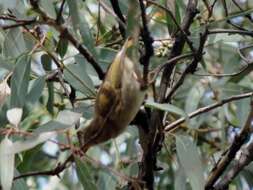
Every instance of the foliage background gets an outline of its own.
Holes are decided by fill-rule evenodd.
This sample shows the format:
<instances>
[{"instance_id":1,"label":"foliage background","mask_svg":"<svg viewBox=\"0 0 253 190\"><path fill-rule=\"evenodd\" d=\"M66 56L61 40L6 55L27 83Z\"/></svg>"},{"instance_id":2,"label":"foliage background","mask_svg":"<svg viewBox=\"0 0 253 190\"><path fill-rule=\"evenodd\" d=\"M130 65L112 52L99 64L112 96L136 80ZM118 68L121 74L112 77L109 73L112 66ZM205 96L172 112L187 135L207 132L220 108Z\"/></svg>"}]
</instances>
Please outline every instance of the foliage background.
<instances>
[{"instance_id":1,"label":"foliage background","mask_svg":"<svg viewBox=\"0 0 253 190\"><path fill-rule=\"evenodd\" d=\"M63 162L78 144L74 125L80 118L80 126L84 127L86 123L93 115L94 98L101 81L101 77L124 42L120 21L111 3L118 1L98 0L44 0L38 1L14 0L0 0L0 41L1 45L0 66L0 133L1 145L8 146L3 143L6 136L13 142L21 142L21 151L15 146L15 177L28 173L28 177L24 177L14 180L12 189L127 189L139 187L137 177L141 180L146 180L140 177L140 163L144 154L139 139L138 127L132 125L121 135L115 139L89 150L88 156L82 159L77 158L73 164L59 173L50 172L46 175L38 175L37 171L53 170L59 162ZM185 70L193 58L181 59L175 66L170 84L176 84L182 75L187 77L168 101L160 102L155 95L160 93L162 73L160 72L153 87L149 91L148 96L142 108L152 113L156 110L163 110L163 123L165 127L184 116L187 120L172 130L165 132L165 138L161 145L161 150L154 156L160 171L153 171L155 189L189 189L200 190L204 188L211 174L211 170L220 158L226 158L226 150L236 150L236 157L229 161L227 169L217 178L222 180L222 175L229 177L229 171L233 171L244 154L252 145L251 134L252 128L248 127L239 149L229 147L248 125L247 121L251 121L251 99L253 84L252 66L253 54L252 48L253 2L249 0L220 1L212 0L198 1L197 8L199 12L190 24L189 30L185 31L192 46L198 50L200 42L200 34L205 34L205 27L210 31L204 44L204 54L198 52L201 58L195 71L184 75ZM151 58L149 65L150 70L158 68L171 58L172 49L176 42L178 30L171 13L180 26L187 12L187 6L192 0L162 0L160 1L145 1L148 29L154 40L153 45L155 53ZM239 171L229 184L229 189L253 189L252 151L246 155L248 162ZM131 34L132 30L142 25L141 17L134 17L140 10L138 1L133 0L123 1L118 2L123 15L127 18L125 31ZM229 103L218 105L216 109L205 110L196 117L191 118L187 115L201 108L228 98ZM11 173L11 166L14 162L7 159L0 169L1 180L4 172ZM22 117L19 122L19 112L11 112L10 118L7 118L7 111L17 107L22 109ZM145 44L140 37L140 52L138 58L145 53ZM192 51L186 42L180 56ZM235 95L243 95L236 100L229 98ZM49 135L45 132L54 132L54 136ZM56 22L50 25L50 19ZM45 139L40 136L47 134Z\"/></svg>"}]
</instances>

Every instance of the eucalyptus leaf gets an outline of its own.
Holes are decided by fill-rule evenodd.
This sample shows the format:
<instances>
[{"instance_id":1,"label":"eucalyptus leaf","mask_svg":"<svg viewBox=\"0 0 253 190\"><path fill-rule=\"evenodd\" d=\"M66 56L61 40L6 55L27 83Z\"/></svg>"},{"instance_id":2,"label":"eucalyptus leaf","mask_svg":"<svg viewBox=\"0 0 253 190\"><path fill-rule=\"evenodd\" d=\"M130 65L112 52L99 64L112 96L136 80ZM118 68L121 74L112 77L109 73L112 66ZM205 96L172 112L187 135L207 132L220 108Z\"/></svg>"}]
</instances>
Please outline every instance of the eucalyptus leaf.
<instances>
[{"instance_id":1,"label":"eucalyptus leaf","mask_svg":"<svg viewBox=\"0 0 253 190\"><path fill-rule=\"evenodd\" d=\"M53 18L56 18L56 14L54 4L55 3L51 0L41 0L43 1L39 1L40 6L45 10L46 10L49 16Z\"/></svg>"},{"instance_id":2,"label":"eucalyptus leaf","mask_svg":"<svg viewBox=\"0 0 253 190\"><path fill-rule=\"evenodd\" d=\"M186 136L181 135L177 135L176 138L176 145L177 155L181 164L182 164L185 173L191 185L192 189L197 190L203 190L205 182L204 177L204 172L200 156L196 146L191 138Z\"/></svg>"},{"instance_id":3,"label":"eucalyptus leaf","mask_svg":"<svg viewBox=\"0 0 253 190\"><path fill-rule=\"evenodd\" d=\"M175 106L167 103L161 104L163 103L158 103L151 101L146 101L145 103L145 107L153 108L158 109L164 111L170 112L176 114L180 116L184 116L186 115L184 111L178 107Z\"/></svg>"},{"instance_id":4,"label":"eucalyptus leaf","mask_svg":"<svg viewBox=\"0 0 253 190\"><path fill-rule=\"evenodd\" d=\"M67 0L68 5L70 10L70 14L72 22L74 29L75 32L79 31L81 35L83 43L89 50L93 55L96 60L97 56L93 36L91 32L91 30L87 21L85 15L81 14L79 7L81 6L82 2L78 0Z\"/></svg>"},{"instance_id":5,"label":"eucalyptus leaf","mask_svg":"<svg viewBox=\"0 0 253 190\"><path fill-rule=\"evenodd\" d=\"M6 0L1 0L0 3L1 7L2 5L4 9L14 9L16 7L17 3L19 0L10 0L12 1Z\"/></svg>"},{"instance_id":6,"label":"eucalyptus leaf","mask_svg":"<svg viewBox=\"0 0 253 190\"><path fill-rule=\"evenodd\" d=\"M68 49L68 41L64 38L60 38L59 42L58 42L56 51L58 52L61 57L62 59L66 53Z\"/></svg>"},{"instance_id":7,"label":"eucalyptus leaf","mask_svg":"<svg viewBox=\"0 0 253 190\"><path fill-rule=\"evenodd\" d=\"M179 189L182 190L186 190L186 177L184 171L184 170L181 165L180 166L176 172L175 175L176 173L175 177L174 186L175 190Z\"/></svg>"},{"instance_id":8,"label":"eucalyptus leaf","mask_svg":"<svg viewBox=\"0 0 253 190\"><path fill-rule=\"evenodd\" d=\"M21 179L14 180L12 190L29 190L29 189L24 179L20 178ZM15 176L21 175L20 174L16 169L15 171Z\"/></svg>"},{"instance_id":9,"label":"eucalyptus leaf","mask_svg":"<svg viewBox=\"0 0 253 190\"><path fill-rule=\"evenodd\" d=\"M29 83L31 67L31 61L30 57L26 56L21 56L18 60L15 67L13 74L11 78L11 107L22 107L25 103Z\"/></svg>"},{"instance_id":10,"label":"eucalyptus leaf","mask_svg":"<svg viewBox=\"0 0 253 190\"><path fill-rule=\"evenodd\" d=\"M15 155L14 153L10 153L9 151L13 146L13 142L6 137L5 137L0 144L0 179L3 190L11 190L13 178L14 177L15 159Z\"/></svg>"},{"instance_id":11,"label":"eucalyptus leaf","mask_svg":"<svg viewBox=\"0 0 253 190\"><path fill-rule=\"evenodd\" d=\"M26 47L25 42L23 36L23 34L20 28L13 28L15 29L11 29L6 36L4 42L4 55L7 57L15 58L22 54L26 51Z\"/></svg>"},{"instance_id":12,"label":"eucalyptus leaf","mask_svg":"<svg viewBox=\"0 0 253 190\"><path fill-rule=\"evenodd\" d=\"M82 161L78 158L75 158L76 167L77 175L79 179L83 186L83 189L86 190L96 190L97 188L95 184L91 175L91 172L88 167L87 163L86 163Z\"/></svg>"},{"instance_id":13,"label":"eucalyptus leaf","mask_svg":"<svg viewBox=\"0 0 253 190\"><path fill-rule=\"evenodd\" d=\"M82 115L79 113L74 112L67 110L63 110L58 114L57 118L44 124L37 128L34 132L35 133L40 134L38 133L50 132L60 130L64 130L71 127L77 123L80 119Z\"/></svg>"},{"instance_id":14,"label":"eucalyptus leaf","mask_svg":"<svg viewBox=\"0 0 253 190\"><path fill-rule=\"evenodd\" d=\"M41 77L37 78L35 81L34 80L32 85L28 92L27 96L26 97L27 102L34 103L39 99L43 91L45 83L45 77Z\"/></svg>"},{"instance_id":15,"label":"eucalyptus leaf","mask_svg":"<svg viewBox=\"0 0 253 190\"><path fill-rule=\"evenodd\" d=\"M71 85L77 90L81 92L85 95L89 95L87 96L94 95L95 93L95 89L92 81L86 72L85 65L83 64L69 64L71 65L67 65L64 71L64 77L70 85Z\"/></svg>"},{"instance_id":16,"label":"eucalyptus leaf","mask_svg":"<svg viewBox=\"0 0 253 190\"><path fill-rule=\"evenodd\" d=\"M49 139L54 137L56 134L56 132L43 132L45 133L41 133L37 135L35 135L35 136L23 141L15 141L12 145L8 150L7 153L10 154L16 154L30 149L34 147L39 144L40 144Z\"/></svg>"},{"instance_id":17,"label":"eucalyptus leaf","mask_svg":"<svg viewBox=\"0 0 253 190\"><path fill-rule=\"evenodd\" d=\"M244 126L248 118L248 116L250 112L251 105L250 101L251 103L251 98L245 98L247 99L243 99L235 102L237 106L236 113L237 117L239 121L239 126L242 127Z\"/></svg>"}]
</instances>

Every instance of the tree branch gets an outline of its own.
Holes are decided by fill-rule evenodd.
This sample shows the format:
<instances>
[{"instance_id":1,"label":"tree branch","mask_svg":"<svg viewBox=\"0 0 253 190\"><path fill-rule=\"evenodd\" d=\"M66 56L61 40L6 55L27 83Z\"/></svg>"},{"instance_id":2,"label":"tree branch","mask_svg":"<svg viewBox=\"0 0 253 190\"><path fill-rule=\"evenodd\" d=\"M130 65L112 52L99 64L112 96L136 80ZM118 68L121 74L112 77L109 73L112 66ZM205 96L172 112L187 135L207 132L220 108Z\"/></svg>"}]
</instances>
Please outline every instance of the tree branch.
<instances>
[{"instance_id":1,"label":"tree branch","mask_svg":"<svg viewBox=\"0 0 253 190\"><path fill-rule=\"evenodd\" d=\"M111 4L112 7L114 12L120 20L124 23L125 23L125 19L120 9L120 7L118 1L119 0L110 0ZM124 39L125 37L125 29L124 25L121 24L121 22L118 22L119 26L119 29L121 34Z\"/></svg>"},{"instance_id":2,"label":"tree branch","mask_svg":"<svg viewBox=\"0 0 253 190\"><path fill-rule=\"evenodd\" d=\"M141 15L143 27L141 31L142 40L143 40L145 48L145 52L143 56L140 58L140 62L143 66L143 75L144 87L146 88L148 84L148 80L149 66L150 58L153 56L154 52L152 44L153 43L153 39L150 34L147 24L146 13L145 7L143 1L144 0L139 0L140 7L141 11Z\"/></svg>"},{"instance_id":3,"label":"tree branch","mask_svg":"<svg viewBox=\"0 0 253 190\"><path fill-rule=\"evenodd\" d=\"M224 176L222 180L221 180L215 185L214 189L217 190L223 190L228 188L229 183L231 183L233 179L237 176L240 171L241 171L249 164L253 161L253 142L251 142L247 147L243 148L239 158L233 165L229 170L225 176Z\"/></svg>"},{"instance_id":4,"label":"tree branch","mask_svg":"<svg viewBox=\"0 0 253 190\"><path fill-rule=\"evenodd\" d=\"M192 112L185 117L179 119L171 123L164 128L165 133L166 132L169 132L175 129L181 124L185 122L187 118L193 118L201 114L205 113L222 106L230 102L246 98L253 96L253 92L248 92L250 93L246 93L232 96L225 99L223 99L219 102L215 103L205 107L200 108L193 112Z\"/></svg>"},{"instance_id":5,"label":"tree branch","mask_svg":"<svg viewBox=\"0 0 253 190\"><path fill-rule=\"evenodd\" d=\"M63 37L70 41L75 48L79 51L94 68L96 71L100 79L103 79L105 74L100 66L89 51L89 50L80 43L79 42L69 31L66 26L59 24L53 19L49 17L46 13L41 10L38 4L38 1L36 0L30 0L30 2L34 10L35 11L39 14L40 14L42 18L45 23L46 24L53 27L60 33L61 37Z\"/></svg>"},{"instance_id":6,"label":"tree branch","mask_svg":"<svg viewBox=\"0 0 253 190\"><path fill-rule=\"evenodd\" d=\"M236 135L230 147L220 159L218 162L213 168L208 178L205 186L205 190L212 190L216 182L220 177L223 173L227 167L234 158L236 154L250 134L251 122L253 118L253 101L251 101L251 109L247 120L245 124L238 135Z\"/></svg>"},{"instance_id":7,"label":"tree branch","mask_svg":"<svg viewBox=\"0 0 253 190\"><path fill-rule=\"evenodd\" d=\"M192 75L195 72L198 64L201 60L203 55L204 46L208 35L208 31L206 27L204 34L200 34L200 42L198 50L193 60L192 61L186 68L182 74L180 78L177 82L172 88L166 98L166 100L167 102L171 100L172 96L175 92L183 83L186 76L187 75L191 73Z\"/></svg>"},{"instance_id":8,"label":"tree branch","mask_svg":"<svg viewBox=\"0 0 253 190\"><path fill-rule=\"evenodd\" d=\"M72 153L61 165L60 163L52 170L43 171L35 172L31 172L14 177L14 181L15 180L26 177L35 176L52 176L57 175L59 178L59 174L64 170L70 166L67 164L74 161L74 156Z\"/></svg>"},{"instance_id":9,"label":"tree branch","mask_svg":"<svg viewBox=\"0 0 253 190\"><path fill-rule=\"evenodd\" d=\"M240 30L228 29L212 29L214 30L210 30L209 29L208 34L216 34L223 33L232 34L236 34L247 35L253 37L253 31Z\"/></svg>"},{"instance_id":10,"label":"tree branch","mask_svg":"<svg viewBox=\"0 0 253 190\"><path fill-rule=\"evenodd\" d=\"M139 178L143 179L146 183L145 187L149 190L153 190L154 178L154 171L161 169L156 166L156 156L158 152L161 148L163 139L162 125L163 111L155 110L151 113L151 117L149 126L144 126L149 129L147 133L140 133L140 143L143 149L143 157L139 167ZM193 0L189 0L188 3L186 13L181 27L184 32L180 32L176 36L175 42L171 51L169 58L169 60L180 55L181 54L186 41L185 34L183 33L188 33L189 28L193 21L193 19L197 13L197 1ZM170 82L170 77L173 69L176 64L176 61L165 66L163 73L159 91L158 102L163 103L165 100L165 95ZM146 135L143 138L141 135L142 134Z\"/></svg>"}]
</instances>

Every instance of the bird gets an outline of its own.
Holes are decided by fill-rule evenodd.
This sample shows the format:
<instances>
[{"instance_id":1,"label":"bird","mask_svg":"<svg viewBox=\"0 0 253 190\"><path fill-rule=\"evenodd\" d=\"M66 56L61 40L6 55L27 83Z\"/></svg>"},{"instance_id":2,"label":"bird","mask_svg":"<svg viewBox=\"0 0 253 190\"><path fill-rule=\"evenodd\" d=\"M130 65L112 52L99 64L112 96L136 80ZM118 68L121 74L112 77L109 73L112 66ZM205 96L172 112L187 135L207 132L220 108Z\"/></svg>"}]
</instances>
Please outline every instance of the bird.
<instances>
[{"instance_id":1,"label":"bird","mask_svg":"<svg viewBox=\"0 0 253 190\"><path fill-rule=\"evenodd\" d=\"M115 138L124 131L124 130L130 123L134 118L141 106L144 100L146 92L146 88L143 88L143 81L138 63L132 61L126 54L128 48L133 45L133 39L130 37L128 37L125 42L120 51L116 55L113 61L109 67L107 71L104 79L100 87L96 96L95 103L94 116L89 125L83 129L79 130L77 134L79 142L81 148L84 153L92 146L108 141L110 139Z\"/></svg>"}]
</instances>

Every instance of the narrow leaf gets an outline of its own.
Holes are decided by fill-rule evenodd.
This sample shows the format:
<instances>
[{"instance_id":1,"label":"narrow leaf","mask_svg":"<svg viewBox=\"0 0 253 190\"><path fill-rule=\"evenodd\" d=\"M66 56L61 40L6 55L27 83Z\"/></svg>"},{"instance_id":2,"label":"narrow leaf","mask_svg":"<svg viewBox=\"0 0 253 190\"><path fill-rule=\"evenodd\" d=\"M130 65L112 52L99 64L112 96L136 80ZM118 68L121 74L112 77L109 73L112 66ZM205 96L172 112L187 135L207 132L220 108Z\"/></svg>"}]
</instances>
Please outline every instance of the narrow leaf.
<instances>
[{"instance_id":1,"label":"narrow leaf","mask_svg":"<svg viewBox=\"0 0 253 190\"><path fill-rule=\"evenodd\" d=\"M47 132L43 133L36 135L36 137L31 138L27 140L21 141L17 141L13 143L12 147L9 148L8 153L9 154L14 154L19 153L23 151L28 150L34 147L39 144L40 144L49 139L55 136L56 134L56 132Z\"/></svg>"},{"instance_id":2,"label":"narrow leaf","mask_svg":"<svg viewBox=\"0 0 253 190\"><path fill-rule=\"evenodd\" d=\"M45 83L45 79L44 77L40 77L36 79L33 83L26 97L26 100L31 103L35 103L40 97L43 91L43 90Z\"/></svg>"},{"instance_id":3,"label":"narrow leaf","mask_svg":"<svg viewBox=\"0 0 253 190\"><path fill-rule=\"evenodd\" d=\"M189 137L180 135L176 137L176 146L178 158L184 169L184 171L190 182L192 189L197 190L203 190L204 188L204 173L202 164L199 153L196 146L193 142L193 140Z\"/></svg>"},{"instance_id":4,"label":"narrow leaf","mask_svg":"<svg viewBox=\"0 0 253 190\"><path fill-rule=\"evenodd\" d=\"M91 174L91 172L88 167L88 165L84 162L77 158L75 158L75 159L77 174L78 177L83 186L83 189L88 190L96 190L97 188L90 174Z\"/></svg>"},{"instance_id":5,"label":"narrow leaf","mask_svg":"<svg viewBox=\"0 0 253 190\"><path fill-rule=\"evenodd\" d=\"M169 104L162 104L151 101L146 101L145 103L145 107L148 107L157 109L169 112L174 113L181 116L185 116L186 115L185 112L181 109L173 105Z\"/></svg>"},{"instance_id":6,"label":"narrow leaf","mask_svg":"<svg viewBox=\"0 0 253 190\"><path fill-rule=\"evenodd\" d=\"M29 81L30 77L31 63L30 57L26 56L21 56L18 60L11 79L11 107L21 107L25 104L25 100L27 93Z\"/></svg>"},{"instance_id":7,"label":"narrow leaf","mask_svg":"<svg viewBox=\"0 0 253 190\"><path fill-rule=\"evenodd\" d=\"M64 71L64 77L67 81L71 85L77 90L78 90L84 94L87 95L94 95L95 93L95 89L92 81L86 72L86 68L84 64L80 64L71 64L67 66L66 67Z\"/></svg>"},{"instance_id":8,"label":"narrow leaf","mask_svg":"<svg viewBox=\"0 0 253 190\"><path fill-rule=\"evenodd\" d=\"M10 190L11 188L14 175L15 158L15 154L9 152L9 151L13 146L13 145L12 141L7 138L9 137L5 137L3 141L1 142L0 147L0 173L1 185L3 190Z\"/></svg>"},{"instance_id":9,"label":"narrow leaf","mask_svg":"<svg viewBox=\"0 0 253 190\"><path fill-rule=\"evenodd\" d=\"M6 36L4 41L3 48L4 55L7 57L15 58L20 55L26 51L26 47L25 43L21 29L17 27L18 28L11 29ZM10 1L7 2L10 3Z\"/></svg>"},{"instance_id":10,"label":"narrow leaf","mask_svg":"<svg viewBox=\"0 0 253 190\"><path fill-rule=\"evenodd\" d=\"M50 132L59 130L63 130L73 126L74 125L78 122L82 115L82 114L74 112L67 110L65 110L60 112L55 120L50 121L47 123L37 128L34 132L38 134L39 133L46 132Z\"/></svg>"}]
</instances>

